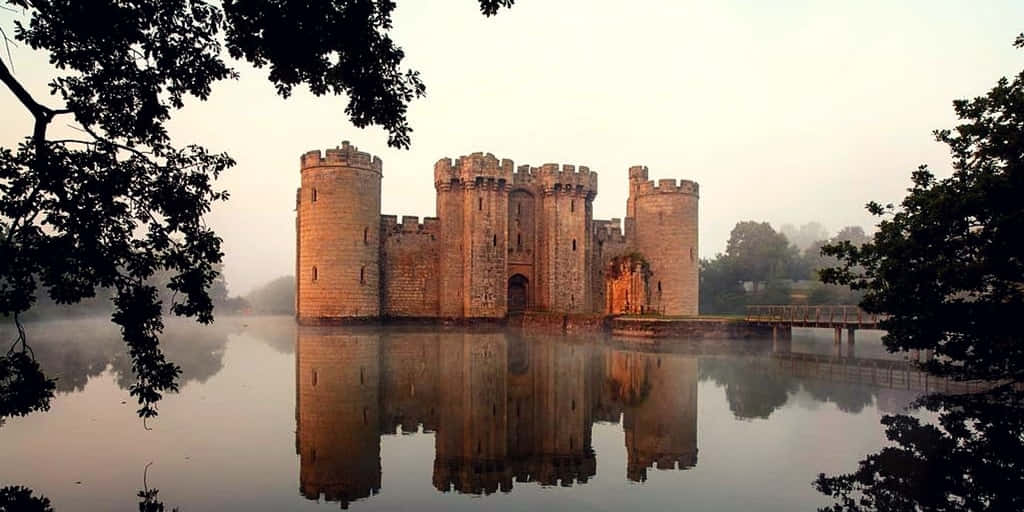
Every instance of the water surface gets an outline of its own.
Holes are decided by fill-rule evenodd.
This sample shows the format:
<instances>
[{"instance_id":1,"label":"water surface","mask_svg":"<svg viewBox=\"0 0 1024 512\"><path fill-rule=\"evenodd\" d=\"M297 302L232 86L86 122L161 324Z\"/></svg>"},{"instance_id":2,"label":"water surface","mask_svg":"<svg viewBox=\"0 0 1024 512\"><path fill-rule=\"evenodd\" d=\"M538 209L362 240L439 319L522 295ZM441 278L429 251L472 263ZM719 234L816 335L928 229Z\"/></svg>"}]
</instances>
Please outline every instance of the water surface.
<instances>
[{"instance_id":1,"label":"water surface","mask_svg":"<svg viewBox=\"0 0 1024 512\"><path fill-rule=\"evenodd\" d=\"M167 505L187 510L308 510L343 507L359 510L538 510L808 510L827 503L810 485L817 474L851 471L860 458L885 444L880 415L901 410L916 394L872 378L850 380L840 369L856 360L836 356L829 332L796 331L793 343L783 348L768 341L702 344L683 343L673 352L602 337L567 338L496 330L488 332L420 327L297 328L290 317L224 318L207 328L173 320L164 339L168 357L183 366L182 390L160 402L160 415L145 431L126 389L131 382L130 367L114 328L102 319L30 324L30 339L44 370L60 379L51 411L8 420L0 431L0 485L24 485L51 498L56 510L135 510L147 463L147 483ZM887 358L876 337L859 335L855 351L859 358ZM795 359L790 352L820 355Z\"/></svg>"}]
</instances>

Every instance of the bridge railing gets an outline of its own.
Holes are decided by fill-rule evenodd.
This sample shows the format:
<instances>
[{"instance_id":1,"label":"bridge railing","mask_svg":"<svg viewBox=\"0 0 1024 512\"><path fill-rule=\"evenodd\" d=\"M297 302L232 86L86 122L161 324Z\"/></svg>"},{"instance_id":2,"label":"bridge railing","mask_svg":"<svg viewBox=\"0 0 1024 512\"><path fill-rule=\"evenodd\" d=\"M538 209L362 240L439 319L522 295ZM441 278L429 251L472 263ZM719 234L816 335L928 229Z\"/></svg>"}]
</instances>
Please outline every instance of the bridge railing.
<instances>
[{"instance_id":1,"label":"bridge railing","mask_svg":"<svg viewBox=\"0 0 1024 512\"><path fill-rule=\"evenodd\" d=\"M852 327L863 326L877 326L878 322L884 318L882 315L868 313L856 306L846 305L751 305L746 307L746 318L747 322L782 324L848 326Z\"/></svg>"}]
</instances>

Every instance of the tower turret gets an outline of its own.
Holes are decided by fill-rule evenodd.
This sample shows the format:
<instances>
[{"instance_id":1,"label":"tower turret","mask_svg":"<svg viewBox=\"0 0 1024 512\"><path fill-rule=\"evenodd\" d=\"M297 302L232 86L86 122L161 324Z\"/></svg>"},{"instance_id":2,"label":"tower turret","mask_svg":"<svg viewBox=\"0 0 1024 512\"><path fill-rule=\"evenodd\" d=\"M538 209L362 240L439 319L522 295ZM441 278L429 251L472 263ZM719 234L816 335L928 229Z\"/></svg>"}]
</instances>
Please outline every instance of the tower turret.
<instances>
[{"instance_id":1,"label":"tower turret","mask_svg":"<svg viewBox=\"0 0 1024 512\"><path fill-rule=\"evenodd\" d=\"M502 318L507 314L507 247L509 186L513 178L513 161L506 159L499 160L493 154L477 152L453 161L447 157L435 163L435 185L437 192L437 215L440 219L440 234L441 242L439 272L441 294L440 313L441 317Z\"/></svg>"},{"instance_id":2,"label":"tower turret","mask_svg":"<svg viewBox=\"0 0 1024 512\"><path fill-rule=\"evenodd\" d=\"M632 211L632 223L627 217L627 241L643 254L650 264L650 306L655 310L668 315L696 315L698 311L699 262L698 251L698 207L699 189L697 183L687 180L662 179L656 184L652 181L639 182L639 178L647 175L646 168L630 168L630 196L626 208Z\"/></svg>"},{"instance_id":3,"label":"tower turret","mask_svg":"<svg viewBox=\"0 0 1024 512\"><path fill-rule=\"evenodd\" d=\"M297 316L300 322L312 322L364 317L377 317L380 313L380 217L382 161L345 142L340 146L322 153L318 150L305 153L301 158L301 185L297 200L297 227L298 231L296 288Z\"/></svg>"}]
</instances>

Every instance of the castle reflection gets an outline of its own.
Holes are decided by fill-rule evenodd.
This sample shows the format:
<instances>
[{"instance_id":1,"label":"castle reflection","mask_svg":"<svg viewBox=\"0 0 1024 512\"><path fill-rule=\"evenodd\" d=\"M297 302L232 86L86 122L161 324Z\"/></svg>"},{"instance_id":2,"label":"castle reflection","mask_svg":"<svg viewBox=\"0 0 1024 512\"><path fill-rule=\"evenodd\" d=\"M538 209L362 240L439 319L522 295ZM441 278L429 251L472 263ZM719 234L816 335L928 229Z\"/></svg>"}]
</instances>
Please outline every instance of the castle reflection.
<instances>
[{"instance_id":1,"label":"castle reflection","mask_svg":"<svg viewBox=\"0 0 1024 512\"><path fill-rule=\"evenodd\" d=\"M586 483L596 472L596 457L590 441L594 421L623 422L627 455L626 477L633 481L645 481L648 469L688 469L697 463L697 404L698 362L693 356L633 352L599 345L567 342L564 338L523 337L503 332L428 332L300 327L296 344L297 420L296 448L300 458L300 489L305 498L338 501L343 509L351 502L378 493L381 483L380 436L423 429L435 433L434 487L440 491L479 494L511 491L514 484L570 485Z\"/></svg>"}]
</instances>

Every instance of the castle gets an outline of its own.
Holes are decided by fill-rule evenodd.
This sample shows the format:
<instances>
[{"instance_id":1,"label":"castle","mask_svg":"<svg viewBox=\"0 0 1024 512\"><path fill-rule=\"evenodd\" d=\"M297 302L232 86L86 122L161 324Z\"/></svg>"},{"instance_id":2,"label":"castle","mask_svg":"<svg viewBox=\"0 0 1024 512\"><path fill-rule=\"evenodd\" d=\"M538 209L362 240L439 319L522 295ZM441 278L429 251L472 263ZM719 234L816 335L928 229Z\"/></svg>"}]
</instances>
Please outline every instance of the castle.
<instances>
[{"instance_id":1,"label":"castle","mask_svg":"<svg viewBox=\"0 0 1024 512\"><path fill-rule=\"evenodd\" d=\"M597 174L582 166L550 164L514 167L513 161L482 153L438 161L434 167L437 216L422 219L381 214L382 161L345 142L340 147L301 155L301 186L296 193L296 313L301 323L366 318L498 319L519 311L608 314L654 312L669 315L696 315L698 306L698 186L693 181L668 179L650 182L646 166L630 167L624 233L619 219L593 220L592 204L597 192Z\"/></svg>"}]
</instances>

